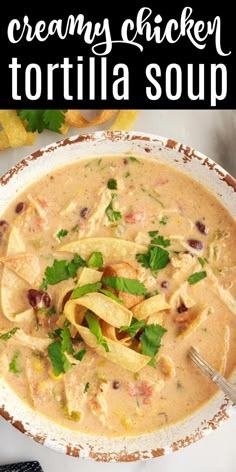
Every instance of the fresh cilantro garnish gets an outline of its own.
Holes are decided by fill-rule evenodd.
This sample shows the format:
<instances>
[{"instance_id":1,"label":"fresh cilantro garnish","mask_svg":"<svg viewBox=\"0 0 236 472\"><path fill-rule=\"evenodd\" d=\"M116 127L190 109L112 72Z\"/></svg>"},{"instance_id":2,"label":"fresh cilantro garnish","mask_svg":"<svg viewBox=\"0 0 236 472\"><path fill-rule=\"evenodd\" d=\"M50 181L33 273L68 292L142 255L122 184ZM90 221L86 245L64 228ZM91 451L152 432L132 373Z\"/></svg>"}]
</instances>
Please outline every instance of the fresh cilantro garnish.
<instances>
[{"instance_id":1,"label":"fresh cilantro garnish","mask_svg":"<svg viewBox=\"0 0 236 472\"><path fill-rule=\"evenodd\" d=\"M58 235L56 235L59 240L61 241L63 237L64 237L68 234L68 230L61 229L57 234Z\"/></svg>"},{"instance_id":2,"label":"fresh cilantro garnish","mask_svg":"<svg viewBox=\"0 0 236 472\"><path fill-rule=\"evenodd\" d=\"M127 171L124 175L125 178L129 177L131 175L129 171Z\"/></svg>"},{"instance_id":3,"label":"fresh cilantro garnish","mask_svg":"<svg viewBox=\"0 0 236 472\"><path fill-rule=\"evenodd\" d=\"M43 279L44 285L54 285L62 281L71 278L69 277L75 278L76 274L79 267L83 267L87 265L83 258L79 255L75 254L73 259L69 262L66 260L54 260L52 267L47 267L45 271L45 279Z\"/></svg>"},{"instance_id":4,"label":"fresh cilantro garnish","mask_svg":"<svg viewBox=\"0 0 236 472\"><path fill-rule=\"evenodd\" d=\"M151 292L147 292L145 296L146 299L150 298L159 294L159 291L156 289Z\"/></svg>"},{"instance_id":5,"label":"fresh cilantro garnish","mask_svg":"<svg viewBox=\"0 0 236 472\"><path fill-rule=\"evenodd\" d=\"M79 230L79 226L77 223L72 229L73 232L78 232Z\"/></svg>"},{"instance_id":6,"label":"fresh cilantro garnish","mask_svg":"<svg viewBox=\"0 0 236 472\"><path fill-rule=\"evenodd\" d=\"M136 295L144 295L148 292L146 288L139 280L122 277L117 277L113 276L111 277L106 277L102 279L105 285L115 289L121 291Z\"/></svg>"},{"instance_id":7,"label":"fresh cilantro garnish","mask_svg":"<svg viewBox=\"0 0 236 472\"><path fill-rule=\"evenodd\" d=\"M58 335L54 332L48 332L48 337L51 339L55 339L57 336Z\"/></svg>"},{"instance_id":8,"label":"fresh cilantro garnish","mask_svg":"<svg viewBox=\"0 0 236 472\"><path fill-rule=\"evenodd\" d=\"M165 268L170 261L169 254L169 252L162 248L158 246L154 246L149 248L149 250L147 254L137 254L136 257L137 261L144 267L146 268L150 268L154 276L155 276L157 271L161 269Z\"/></svg>"},{"instance_id":9,"label":"fresh cilantro garnish","mask_svg":"<svg viewBox=\"0 0 236 472\"><path fill-rule=\"evenodd\" d=\"M171 244L170 240L166 239L164 239L164 237L160 235L158 237L151 240L150 244L152 245L156 245L166 247L170 246Z\"/></svg>"},{"instance_id":10,"label":"fresh cilantro garnish","mask_svg":"<svg viewBox=\"0 0 236 472\"><path fill-rule=\"evenodd\" d=\"M125 331L125 332L129 333L132 339L133 339L139 330L144 327L145 323L145 320L143 319L139 321L134 317L133 316L131 322L130 326L121 326L119 330L119 332Z\"/></svg>"},{"instance_id":11,"label":"fresh cilantro garnish","mask_svg":"<svg viewBox=\"0 0 236 472\"><path fill-rule=\"evenodd\" d=\"M0 339L6 341L10 339L17 331L17 330L21 329L18 327L16 327L11 330L7 332L0 335Z\"/></svg>"},{"instance_id":12,"label":"fresh cilantro garnish","mask_svg":"<svg viewBox=\"0 0 236 472\"><path fill-rule=\"evenodd\" d=\"M163 216L159 222L160 224L165 225L167 224L168 220L168 216Z\"/></svg>"},{"instance_id":13,"label":"fresh cilantro garnish","mask_svg":"<svg viewBox=\"0 0 236 472\"><path fill-rule=\"evenodd\" d=\"M45 278L43 278L42 282L39 288L42 290L47 290L47 283Z\"/></svg>"},{"instance_id":14,"label":"fresh cilantro garnish","mask_svg":"<svg viewBox=\"0 0 236 472\"><path fill-rule=\"evenodd\" d=\"M188 281L190 285L192 285L198 282L206 277L207 277L207 272L205 271L201 271L203 272L197 272L192 274L187 280Z\"/></svg>"},{"instance_id":15,"label":"fresh cilantro garnish","mask_svg":"<svg viewBox=\"0 0 236 472\"><path fill-rule=\"evenodd\" d=\"M17 373L18 375L21 371L18 364L19 361L20 353L19 351L15 351L15 352L9 365L9 371L17 375Z\"/></svg>"},{"instance_id":16,"label":"fresh cilantro garnish","mask_svg":"<svg viewBox=\"0 0 236 472\"><path fill-rule=\"evenodd\" d=\"M157 353L161 345L161 341L163 334L167 331L165 328L158 324L149 324L151 325L146 325L144 330L140 337L140 340L142 348L142 354L152 357L149 363L148 364L153 367L155 368L155 356Z\"/></svg>"},{"instance_id":17,"label":"fresh cilantro garnish","mask_svg":"<svg viewBox=\"0 0 236 472\"><path fill-rule=\"evenodd\" d=\"M152 230L154 231L149 231L148 233L150 237L154 237L160 232L157 230Z\"/></svg>"},{"instance_id":18,"label":"fresh cilantro garnish","mask_svg":"<svg viewBox=\"0 0 236 472\"><path fill-rule=\"evenodd\" d=\"M101 252L93 252L90 257L87 263L88 265L88 267L103 267L103 256Z\"/></svg>"},{"instance_id":19,"label":"fresh cilantro garnish","mask_svg":"<svg viewBox=\"0 0 236 472\"><path fill-rule=\"evenodd\" d=\"M63 327L65 328L69 326L70 325L70 321L67 319L65 319L63 323Z\"/></svg>"},{"instance_id":20,"label":"fresh cilantro garnish","mask_svg":"<svg viewBox=\"0 0 236 472\"><path fill-rule=\"evenodd\" d=\"M97 340L97 343L102 345L107 353L108 351L109 353L109 348L107 342L102 333L101 327L99 321L95 315L89 310L86 311L85 317L88 324L89 330L90 330L92 334L94 334Z\"/></svg>"},{"instance_id":21,"label":"fresh cilantro garnish","mask_svg":"<svg viewBox=\"0 0 236 472\"><path fill-rule=\"evenodd\" d=\"M74 353L74 349L72 344L70 331L68 327L62 328L60 336L62 341L61 342L61 348L64 353L64 351L67 352L68 354L72 354Z\"/></svg>"},{"instance_id":22,"label":"fresh cilantro garnish","mask_svg":"<svg viewBox=\"0 0 236 472\"><path fill-rule=\"evenodd\" d=\"M88 284L84 285L80 287L77 287L72 293L70 298L73 299L79 298L80 297L88 293L95 292L96 292L100 289L101 289L102 284L100 282L96 282L98 283Z\"/></svg>"},{"instance_id":23,"label":"fresh cilantro garnish","mask_svg":"<svg viewBox=\"0 0 236 472\"><path fill-rule=\"evenodd\" d=\"M59 376L62 372L67 372L72 366L72 365L65 355L62 348L62 342L58 340L48 346L48 354L53 367L54 372L55 376Z\"/></svg>"},{"instance_id":24,"label":"fresh cilantro garnish","mask_svg":"<svg viewBox=\"0 0 236 472\"><path fill-rule=\"evenodd\" d=\"M49 317L56 313L56 309L54 305L47 311L47 316L49 316Z\"/></svg>"},{"instance_id":25,"label":"fresh cilantro garnish","mask_svg":"<svg viewBox=\"0 0 236 472\"><path fill-rule=\"evenodd\" d=\"M76 360L81 361L86 353L86 349L84 349L86 348L82 349L73 355L73 356Z\"/></svg>"},{"instance_id":26,"label":"fresh cilantro garnish","mask_svg":"<svg viewBox=\"0 0 236 472\"><path fill-rule=\"evenodd\" d=\"M200 257L198 257L198 260L202 267L204 267L204 266L207 261L207 260Z\"/></svg>"},{"instance_id":27,"label":"fresh cilantro garnish","mask_svg":"<svg viewBox=\"0 0 236 472\"><path fill-rule=\"evenodd\" d=\"M68 110L28 110L30 109L25 110L21 109L22 110L17 110L18 115L22 121L27 121L26 130L32 132L38 131L40 134L44 129L48 129L60 133L60 129L62 125L65 121L65 114Z\"/></svg>"},{"instance_id":28,"label":"fresh cilantro garnish","mask_svg":"<svg viewBox=\"0 0 236 472\"><path fill-rule=\"evenodd\" d=\"M112 222L119 220L122 216L120 212L118 211L113 210L113 201L116 197L117 199L117 194L113 193L111 195L111 201L107 207L105 211L109 221Z\"/></svg>"},{"instance_id":29,"label":"fresh cilantro garnish","mask_svg":"<svg viewBox=\"0 0 236 472\"><path fill-rule=\"evenodd\" d=\"M110 291L105 289L100 289L99 292L102 293L110 298L120 304L123 304L124 303L123 300L120 299Z\"/></svg>"},{"instance_id":30,"label":"fresh cilantro garnish","mask_svg":"<svg viewBox=\"0 0 236 472\"><path fill-rule=\"evenodd\" d=\"M141 164L139 160L132 156L130 156L127 158L131 161L129 162L135 162Z\"/></svg>"},{"instance_id":31,"label":"fresh cilantro garnish","mask_svg":"<svg viewBox=\"0 0 236 472\"><path fill-rule=\"evenodd\" d=\"M90 386L90 383L88 382L85 384L84 391L83 393L87 393L88 390Z\"/></svg>"},{"instance_id":32,"label":"fresh cilantro garnish","mask_svg":"<svg viewBox=\"0 0 236 472\"><path fill-rule=\"evenodd\" d=\"M111 190L116 190L117 188L117 181L115 179L111 178L110 178L107 183L107 187Z\"/></svg>"}]
</instances>

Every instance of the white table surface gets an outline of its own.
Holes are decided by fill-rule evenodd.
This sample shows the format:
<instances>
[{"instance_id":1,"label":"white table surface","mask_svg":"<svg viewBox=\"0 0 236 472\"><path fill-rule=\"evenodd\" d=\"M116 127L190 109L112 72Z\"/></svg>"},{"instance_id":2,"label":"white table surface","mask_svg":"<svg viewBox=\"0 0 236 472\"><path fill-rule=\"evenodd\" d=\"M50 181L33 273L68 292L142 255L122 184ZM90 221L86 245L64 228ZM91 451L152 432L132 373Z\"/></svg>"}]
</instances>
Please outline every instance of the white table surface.
<instances>
[{"instance_id":1,"label":"white table surface","mask_svg":"<svg viewBox=\"0 0 236 472\"><path fill-rule=\"evenodd\" d=\"M168 472L236 472L236 418L234 414L230 419L225 422L221 427L198 442L182 450L163 457L141 462L125 463L98 463L86 460L66 456L39 444L25 436L0 417L0 465L27 460L38 460L45 472L55 471L60 472L64 471L71 472L100 472L104 471L131 472L157 471ZM236 111L228 110L201 110L197 111L179 110L170 111L164 110L141 110L133 128L137 131L150 132L171 138L194 147L220 163L227 170L236 176L236 157L235 153L236 137ZM34 146L0 152L0 176L14 164L35 150L60 138L58 134L50 132L43 132L37 139ZM71 129L68 135L77 134L77 130ZM105 125L93 129L105 129Z\"/></svg>"}]
</instances>

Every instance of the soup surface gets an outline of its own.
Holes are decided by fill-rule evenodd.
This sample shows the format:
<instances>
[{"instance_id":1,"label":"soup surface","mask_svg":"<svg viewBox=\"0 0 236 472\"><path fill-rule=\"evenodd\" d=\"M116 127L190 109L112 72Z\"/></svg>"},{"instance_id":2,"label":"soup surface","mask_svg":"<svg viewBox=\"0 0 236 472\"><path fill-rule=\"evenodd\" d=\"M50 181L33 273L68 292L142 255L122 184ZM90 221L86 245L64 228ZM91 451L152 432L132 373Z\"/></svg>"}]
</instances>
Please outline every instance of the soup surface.
<instances>
[{"instance_id":1,"label":"soup surface","mask_svg":"<svg viewBox=\"0 0 236 472\"><path fill-rule=\"evenodd\" d=\"M131 435L144 434L178 421L192 413L215 394L217 388L200 371L186 355L191 344L220 372L229 377L236 363L236 255L236 226L232 218L216 198L194 180L169 166L152 159L138 158L127 156L83 160L61 167L32 184L12 202L0 219L0 266L1 288L0 331L0 374L21 399L38 412L65 427L96 435Z\"/></svg>"}]
</instances>

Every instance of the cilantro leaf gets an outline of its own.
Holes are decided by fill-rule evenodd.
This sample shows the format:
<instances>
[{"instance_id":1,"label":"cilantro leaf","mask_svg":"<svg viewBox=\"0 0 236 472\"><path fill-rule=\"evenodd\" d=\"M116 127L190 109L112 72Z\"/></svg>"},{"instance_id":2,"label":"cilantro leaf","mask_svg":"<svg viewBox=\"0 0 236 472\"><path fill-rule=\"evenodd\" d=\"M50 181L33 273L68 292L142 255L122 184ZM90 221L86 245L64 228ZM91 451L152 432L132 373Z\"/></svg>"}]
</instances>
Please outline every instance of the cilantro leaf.
<instances>
[{"instance_id":1,"label":"cilantro leaf","mask_svg":"<svg viewBox=\"0 0 236 472\"><path fill-rule=\"evenodd\" d=\"M40 134L44 129L48 129L60 133L61 126L65 121L65 114L67 110L24 110L20 109L22 110L17 110L18 115L22 121L27 121L26 130L33 132L38 131Z\"/></svg>"},{"instance_id":2,"label":"cilantro leaf","mask_svg":"<svg viewBox=\"0 0 236 472\"><path fill-rule=\"evenodd\" d=\"M66 327L62 329L60 336L62 341L61 344L61 348L64 353L65 350L68 354L72 354L74 353L74 349L72 344L70 331L68 327Z\"/></svg>"},{"instance_id":3,"label":"cilantro leaf","mask_svg":"<svg viewBox=\"0 0 236 472\"><path fill-rule=\"evenodd\" d=\"M89 267L103 267L103 256L101 252L93 252L90 257L87 264L88 264Z\"/></svg>"},{"instance_id":4,"label":"cilantro leaf","mask_svg":"<svg viewBox=\"0 0 236 472\"><path fill-rule=\"evenodd\" d=\"M130 326L121 326L119 330L119 332L120 332L124 331L130 334L131 338L133 339L139 330L145 325L145 321L144 319L138 320L134 317L133 316L131 322Z\"/></svg>"},{"instance_id":5,"label":"cilantro leaf","mask_svg":"<svg viewBox=\"0 0 236 472\"><path fill-rule=\"evenodd\" d=\"M82 349L73 355L73 356L76 360L81 361L86 353L86 349L84 349L86 348Z\"/></svg>"},{"instance_id":6,"label":"cilantro leaf","mask_svg":"<svg viewBox=\"0 0 236 472\"><path fill-rule=\"evenodd\" d=\"M129 171L127 171L124 175L125 178L129 177L131 175Z\"/></svg>"},{"instance_id":7,"label":"cilantro leaf","mask_svg":"<svg viewBox=\"0 0 236 472\"><path fill-rule=\"evenodd\" d=\"M62 229L56 234L58 235L56 235L59 240L61 241L63 237L65 237L68 233L68 231L63 229Z\"/></svg>"},{"instance_id":8,"label":"cilantro leaf","mask_svg":"<svg viewBox=\"0 0 236 472\"><path fill-rule=\"evenodd\" d=\"M117 277L113 276L111 277L104 277L102 280L104 284L108 286L117 290L125 292L136 295L144 295L148 292L146 288L139 280L122 277Z\"/></svg>"},{"instance_id":9,"label":"cilantro leaf","mask_svg":"<svg viewBox=\"0 0 236 472\"><path fill-rule=\"evenodd\" d=\"M143 267L148 268L150 267L149 260L150 258L150 254L148 253L146 254L137 254L136 257L137 260Z\"/></svg>"},{"instance_id":10,"label":"cilantro leaf","mask_svg":"<svg viewBox=\"0 0 236 472\"><path fill-rule=\"evenodd\" d=\"M198 282L206 277L207 277L207 272L205 271L201 271L203 272L197 272L192 274L187 280L188 281L190 285L192 285Z\"/></svg>"},{"instance_id":11,"label":"cilantro leaf","mask_svg":"<svg viewBox=\"0 0 236 472\"><path fill-rule=\"evenodd\" d=\"M72 229L73 232L78 232L79 230L79 226L77 223Z\"/></svg>"},{"instance_id":12,"label":"cilantro leaf","mask_svg":"<svg viewBox=\"0 0 236 472\"><path fill-rule=\"evenodd\" d=\"M98 283L88 284L84 285L80 287L77 287L72 293L70 298L73 299L79 298L80 297L88 293L95 292L96 292L101 288L102 284L100 282L96 282Z\"/></svg>"},{"instance_id":13,"label":"cilantro leaf","mask_svg":"<svg viewBox=\"0 0 236 472\"><path fill-rule=\"evenodd\" d=\"M45 278L43 278L42 282L39 288L42 290L45 290L46 292L47 288L47 283Z\"/></svg>"},{"instance_id":14,"label":"cilantro leaf","mask_svg":"<svg viewBox=\"0 0 236 472\"><path fill-rule=\"evenodd\" d=\"M9 340L16 332L16 331L20 329L19 327L16 327L11 330L7 332L0 335L0 339L4 340L5 341Z\"/></svg>"},{"instance_id":15,"label":"cilantro leaf","mask_svg":"<svg viewBox=\"0 0 236 472\"><path fill-rule=\"evenodd\" d=\"M77 271L79 268L80 267L86 267L87 265L86 261L79 255L75 253L74 257L71 262L68 263L68 272L70 277L75 278L77 273Z\"/></svg>"},{"instance_id":16,"label":"cilantro leaf","mask_svg":"<svg viewBox=\"0 0 236 472\"><path fill-rule=\"evenodd\" d=\"M47 311L47 316L49 316L49 317L56 313L56 309L54 305Z\"/></svg>"},{"instance_id":17,"label":"cilantro leaf","mask_svg":"<svg viewBox=\"0 0 236 472\"><path fill-rule=\"evenodd\" d=\"M99 292L102 293L110 298L120 304L123 304L124 303L123 300L120 299L110 291L105 289L100 289Z\"/></svg>"},{"instance_id":18,"label":"cilantro leaf","mask_svg":"<svg viewBox=\"0 0 236 472\"><path fill-rule=\"evenodd\" d=\"M149 237L154 237L160 232L157 230L152 230L154 231L150 231L147 233L151 236Z\"/></svg>"},{"instance_id":19,"label":"cilantro leaf","mask_svg":"<svg viewBox=\"0 0 236 472\"><path fill-rule=\"evenodd\" d=\"M127 158L131 161L129 162L134 162L140 164L141 164L139 160L132 156L130 156Z\"/></svg>"},{"instance_id":20,"label":"cilantro leaf","mask_svg":"<svg viewBox=\"0 0 236 472\"><path fill-rule=\"evenodd\" d=\"M60 282L69 278L68 270L67 265L68 267L68 261L66 260L57 260L55 259L52 267L47 267L45 271L46 283L50 285L54 285Z\"/></svg>"},{"instance_id":21,"label":"cilantro leaf","mask_svg":"<svg viewBox=\"0 0 236 472\"><path fill-rule=\"evenodd\" d=\"M18 375L21 371L18 364L20 355L20 351L15 351L15 352L9 365L9 371L17 375L17 373Z\"/></svg>"},{"instance_id":22,"label":"cilantro leaf","mask_svg":"<svg viewBox=\"0 0 236 472\"><path fill-rule=\"evenodd\" d=\"M154 275L155 275L156 271L157 271L166 267L166 265L170 262L169 253L169 252L162 248L158 246L154 246L149 248L149 252L146 254L137 254L136 257L137 260L142 266L146 268L150 268Z\"/></svg>"},{"instance_id":23,"label":"cilantro leaf","mask_svg":"<svg viewBox=\"0 0 236 472\"><path fill-rule=\"evenodd\" d=\"M144 330L140 337L140 340L142 348L142 354L146 355L151 357L149 364L150 365L155 368L155 356L157 353L161 345L161 341L163 334L167 331L165 328L158 324L149 324L151 325L146 325Z\"/></svg>"},{"instance_id":24,"label":"cilantro leaf","mask_svg":"<svg viewBox=\"0 0 236 472\"><path fill-rule=\"evenodd\" d=\"M157 245L161 246L166 247L170 246L171 243L170 240L166 239L164 239L164 237L160 235L158 237L151 240L150 244L153 245Z\"/></svg>"},{"instance_id":25,"label":"cilantro leaf","mask_svg":"<svg viewBox=\"0 0 236 472\"><path fill-rule=\"evenodd\" d=\"M165 225L167 224L168 220L168 216L163 216L159 222L160 224Z\"/></svg>"},{"instance_id":26,"label":"cilantro leaf","mask_svg":"<svg viewBox=\"0 0 236 472\"><path fill-rule=\"evenodd\" d=\"M88 390L90 386L90 384L88 381L85 385L83 393L87 393Z\"/></svg>"},{"instance_id":27,"label":"cilantro leaf","mask_svg":"<svg viewBox=\"0 0 236 472\"><path fill-rule=\"evenodd\" d=\"M112 193L111 197L111 201L107 207L105 211L105 212L107 216L109 221L112 222L119 220L122 216L120 212L118 211L113 210L113 201L116 197L117 199L117 194L113 193Z\"/></svg>"},{"instance_id":28,"label":"cilantro leaf","mask_svg":"<svg viewBox=\"0 0 236 472\"><path fill-rule=\"evenodd\" d=\"M53 367L54 372L55 376L59 376L61 373L66 372L72 367L72 365L67 358L64 353L62 349L62 342L58 340L53 343L51 343L48 347L48 354Z\"/></svg>"},{"instance_id":29,"label":"cilantro leaf","mask_svg":"<svg viewBox=\"0 0 236 472\"><path fill-rule=\"evenodd\" d=\"M102 345L107 353L108 351L109 353L109 348L107 342L103 336L99 321L93 313L89 310L86 311L85 317L88 324L88 326L92 334L94 334L97 340L97 343Z\"/></svg>"},{"instance_id":30,"label":"cilantro leaf","mask_svg":"<svg viewBox=\"0 0 236 472\"><path fill-rule=\"evenodd\" d=\"M107 183L107 187L112 190L116 190L117 188L117 181L115 179L111 178L110 178Z\"/></svg>"},{"instance_id":31,"label":"cilantro leaf","mask_svg":"<svg viewBox=\"0 0 236 472\"><path fill-rule=\"evenodd\" d=\"M198 257L198 260L202 267L204 267L204 266L206 262L206 260L200 257Z\"/></svg>"}]
</instances>

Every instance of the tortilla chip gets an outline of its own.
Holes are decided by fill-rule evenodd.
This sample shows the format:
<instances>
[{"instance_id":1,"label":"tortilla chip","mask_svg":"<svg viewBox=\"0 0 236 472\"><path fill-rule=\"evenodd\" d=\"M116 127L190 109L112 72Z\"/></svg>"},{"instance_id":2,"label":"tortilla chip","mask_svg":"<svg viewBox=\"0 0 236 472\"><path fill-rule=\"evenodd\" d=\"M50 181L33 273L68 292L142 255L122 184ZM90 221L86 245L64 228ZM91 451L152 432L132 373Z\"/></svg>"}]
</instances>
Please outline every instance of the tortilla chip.
<instances>
[{"instance_id":1,"label":"tortilla chip","mask_svg":"<svg viewBox=\"0 0 236 472\"><path fill-rule=\"evenodd\" d=\"M21 120L18 116L16 110L0 110L0 121L2 124L5 132L9 141L11 147L17 147L24 146L27 140L27 133Z\"/></svg>"},{"instance_id":2,"label":"tortilla chip","mask_svg":"<svg viewBox=\"0 0 236 472\"><path fill-rule=\"evenodd\" d=\"M37 255L27 253L17 254L19 255L2 257L1 256L0 260L3 264L17 274L17 275L30 284L35 284L39 276L40 272L40 268L39 259Z\"/></svg>"},{"instance_id":3,"label":"tortilla chip","mask_svg":"<svg viewBox=\"0 0 236 472\"><path fill-rule=\"evenodd\" d=\"M1 130L0 133L0 150L2 150L6 149L10 147L10 143L6 133L5 130Z\"/></svg>"},{"instance_id":4,"label":"tortilla chip","mask_svg":"<svg viewBox=\"0 0 236 472\"><path fill-rule=\"evenodd\" d=\"M132 310L133 312L133 316L139 320L144 319L162 310L170 309L170 305L166 302L164 297L161 293L157 295L149 298L145 300L144 300L135 306L134 306Z\"/></svg>"},{"instance_id":5,"label":"tortilla chip","mask_svg":"<svg viewBox=\"0 0 236 472\"><path fill-rule=\"evenodd\" d=\"M117 117L114 122L109 129L114 130L129 130L133 125L136 119L138 114L138 110L119 110L118 116Z\"/></svg>"}]
</instances>

